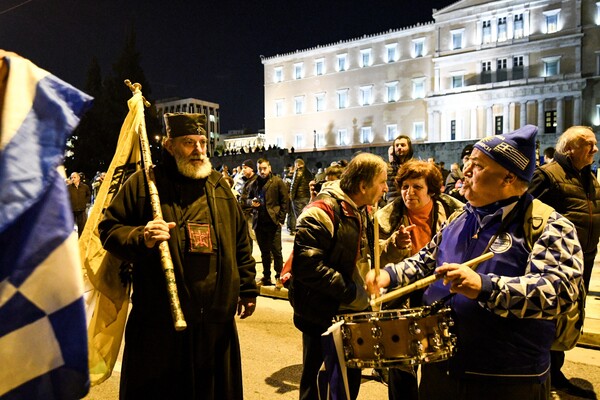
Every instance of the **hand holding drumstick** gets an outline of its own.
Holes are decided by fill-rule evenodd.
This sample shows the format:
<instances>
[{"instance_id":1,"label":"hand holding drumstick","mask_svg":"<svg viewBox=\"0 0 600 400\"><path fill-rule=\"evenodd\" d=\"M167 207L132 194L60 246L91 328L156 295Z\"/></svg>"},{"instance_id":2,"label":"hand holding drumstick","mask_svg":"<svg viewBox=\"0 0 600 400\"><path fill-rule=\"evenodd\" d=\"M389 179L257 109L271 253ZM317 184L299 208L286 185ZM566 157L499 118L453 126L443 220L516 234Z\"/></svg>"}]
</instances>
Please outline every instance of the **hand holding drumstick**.
<instances>
[{"instance_id":1,"label":"hand holding drumstick","mask_svg":"<svg viewBox=\"0 0 600 400\"><path fill-rule=\"evenodd\" d=\"M481 290L481 277L474 270L478 264L493 257L493 253L489 252L466 262L461 264L452 263L450 264L446 263L435 269L435 274L402 288L396 290L373 300L372 303L379 304L407 294L415 290L425 287L441 278L444 278L444 285L451 284L450 293L459 293L471 299L476 299ZM389 286L390 282L390 276L387 271L382 270L377 278L372 270L367 274L366 279L367 290L371 293L378 293L380 288Z\"/></svg>"}]
</instances>

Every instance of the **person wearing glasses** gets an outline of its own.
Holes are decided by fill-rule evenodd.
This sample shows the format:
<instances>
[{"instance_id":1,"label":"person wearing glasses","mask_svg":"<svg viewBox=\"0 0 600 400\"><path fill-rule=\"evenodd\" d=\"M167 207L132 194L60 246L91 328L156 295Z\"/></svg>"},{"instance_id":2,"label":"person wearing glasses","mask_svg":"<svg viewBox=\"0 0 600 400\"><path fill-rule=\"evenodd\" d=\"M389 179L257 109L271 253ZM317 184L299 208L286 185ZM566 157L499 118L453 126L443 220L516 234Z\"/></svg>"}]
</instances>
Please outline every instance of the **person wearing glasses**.
<instances>
[{"instance_id":1,"label":"person wearing glasses","mask_svg":"<svg viewBox=\"0 0 600 400\"><path fill-rule=\"evenodd\" d=\"M204 114L168 113L164 115L167 135L164 143L163 162L153 169L164 219L154 219L143 171L137 172L129 178L113 200L98 228L104 248L125 263L132 263L133 306L127 321L120 390L120 399L166 398L181 399L243 399L240 346L235 321L236 314L242 318L250 317L254 312L258 291L255 281L255 262L251 254L246 220L228 184L220 173L214 170L207 155L208 144L206 118ZM182 310L188 327L180 332L174 329L166 283L158 243L167 241L174 266L175 277Z\"/></svg>"}]
</instances>

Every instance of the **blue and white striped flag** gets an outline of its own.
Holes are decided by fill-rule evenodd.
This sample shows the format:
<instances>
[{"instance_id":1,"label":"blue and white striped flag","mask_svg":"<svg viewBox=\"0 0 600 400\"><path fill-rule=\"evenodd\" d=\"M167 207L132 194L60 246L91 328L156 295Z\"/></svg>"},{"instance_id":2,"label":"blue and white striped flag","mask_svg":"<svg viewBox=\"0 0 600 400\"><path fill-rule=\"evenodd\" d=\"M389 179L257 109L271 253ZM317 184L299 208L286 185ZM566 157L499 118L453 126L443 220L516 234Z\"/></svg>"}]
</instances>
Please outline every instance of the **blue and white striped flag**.
<instances>
[{"instance_id":1,"label":"blue and white striped flag","mask_svg":"<svg viewBox=\"0 0 600 400\"><path fill-rule=\"evenodd\" d=\"M322 334L321 340L323 349L324 363L324 374L319 373L318 382L320 400L350 400L350 395L349 386L342 339L341 327L345 321L338 321L328 328L326 332Z\"/></svg>"},{"instance_id":2,"label":"blue and white striped flag","mask_svg":"<svg viewBox=\"0 0 600 400\"><path fill-rule=\"evenodd\" d=\"M92 98L15 54L0 50L0 399L72 399L84 397L89 389L89 381L86 324L84 308L82 271L72 213L64 179L64 172L60 172L67 140L79 121L81 115L91 104Z\"/></svg>"}]
</instances>

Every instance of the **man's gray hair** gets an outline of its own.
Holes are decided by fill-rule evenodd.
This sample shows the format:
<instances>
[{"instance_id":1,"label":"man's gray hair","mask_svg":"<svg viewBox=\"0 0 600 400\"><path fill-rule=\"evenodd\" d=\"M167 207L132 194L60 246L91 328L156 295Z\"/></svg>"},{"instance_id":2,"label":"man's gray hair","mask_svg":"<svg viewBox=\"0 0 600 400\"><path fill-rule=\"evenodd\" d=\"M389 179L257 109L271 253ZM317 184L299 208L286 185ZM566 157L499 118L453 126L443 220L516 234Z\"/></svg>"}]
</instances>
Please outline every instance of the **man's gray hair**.
<instances>
[{"instance_id":1,"label":"man's gray hair","mask_svg":"<svg viewBox=\"0 0 600 400\"><path fill-rule=\"evenodd\" d=\"M569 128L558 138L556 146L556 150L559 154L568 155L568 150L572 149L576 149L580 147L586 133L590 132L594 133L590 127L584 126L573 126Z\"/></svg>"},{"instance_id":2,"label":"man's gray hair","mask_svg":"<svg viewBox=\"0 0 600 400\"><path fill-rule=\"evenodd\" d=\"M356 194L360 192L360 185L363 181L367 187L371 187L373 185L375 178L383 172L387 170L387 164L381 156L369 153L359 153L352 159L342 174L340 181L340 188L348 195Z\"/></svg>"}]
</instances>

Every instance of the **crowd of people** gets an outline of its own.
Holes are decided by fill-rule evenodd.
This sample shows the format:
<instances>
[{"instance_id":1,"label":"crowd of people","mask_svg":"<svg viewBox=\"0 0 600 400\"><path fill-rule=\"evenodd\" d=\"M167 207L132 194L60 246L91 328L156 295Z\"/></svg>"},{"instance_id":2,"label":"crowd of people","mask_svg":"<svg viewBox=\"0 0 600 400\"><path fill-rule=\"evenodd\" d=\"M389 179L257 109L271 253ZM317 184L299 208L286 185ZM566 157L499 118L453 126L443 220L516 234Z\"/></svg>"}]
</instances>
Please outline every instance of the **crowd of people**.
<instances>
[{"instance_id":1,"label":"crowd of people","mask_svg":"<svg viewBox=\"0 0 600 400\"><path fill-rule=\"evenodd\" d=\"M587 290L600 235L600 184L590 169L597 149L594 131L585 127L571 127L560 136L555 149L545 151L542 164L536 163L536 127L528 125L509 133L484 138L462 150L461 161L446 170L443 164L415 159L410 137L401 134L391 143L387 159L361 151L348 161L340 160L312 171L300 156L279 175L266 158L247 159L238 167L214 170L207 155L206 118L200 114L165 114L167 133L162 162L154 169L164 219L152 219L142 172L133 175L115 197L98 229L105 249L133 266L133 308L127 324L120 398L160 397L161 392L177 398L242 399L241 358L234 316L252 316L261 285L283 288L284 263L290 265L285 281L293 311L293 322L301 333L303 349L299 399L319 399L318 375L325 358L321 337L336 315L378 311L372 299L433 275L439 278L428 287L384 305L386 309L419 309L442 306L452 309L457 352L447 360L383 369L390 399L550 399L552 389L592 399L595 393L573 385L561 371L565 352L551 351L558 317L575 307L581 280ZM177 287L189 328L181 332L174 331L157 246L166 240L173 255ZM538 234L529 234L527 217L538 204L536 198L553 208ZM73 172L69 186L75 218L89 200ZM347 377L350 399L359 396L361 369L349 367ZM295 241L290 261L283 260L281 234L285 226ZM263 274L257 277L252 251L254 240L260 249ZM464 263L490 251L494 256L472 269Z\"/></svg>"}]
</instances>

